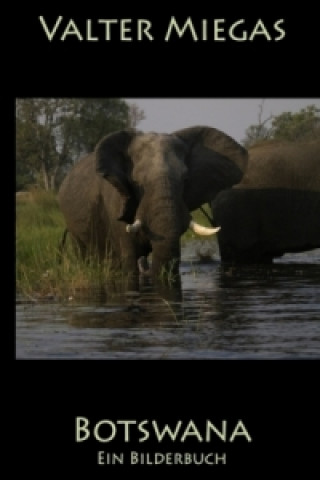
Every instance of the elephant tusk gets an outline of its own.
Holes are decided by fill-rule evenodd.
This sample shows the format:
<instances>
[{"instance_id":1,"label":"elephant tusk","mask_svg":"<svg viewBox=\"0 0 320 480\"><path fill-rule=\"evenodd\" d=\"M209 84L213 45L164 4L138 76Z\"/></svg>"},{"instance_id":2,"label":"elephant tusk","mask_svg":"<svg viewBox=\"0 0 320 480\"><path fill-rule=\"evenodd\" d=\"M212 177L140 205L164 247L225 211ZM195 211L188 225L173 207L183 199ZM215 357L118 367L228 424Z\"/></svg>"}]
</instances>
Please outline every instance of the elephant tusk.
<instances>
[{"instance_id":1,"label":"elephant tusk","mask_svg":"<svg viewBox=\"0 0 320 480\"><path fill-rule=\"evenodd\" d=\"M141 227L142 223L138 218L137 220L135 220L133 224L127 224L126 227L126 232L129 233L134 233L138 232Z\"/></svg>"},{"instance_id":2,"label":"elephant tusk","mask_svg":"<svg viewBox=\"0 0 320 480\"><path fill-rule=\"evenodd\" d=\"M189 226L190 229L195 233L199 235L212 235L217 233L221 228L222 227L211 228L205 227L198 224L192 220L191 219Z\"/></svg>"}]
</instances>

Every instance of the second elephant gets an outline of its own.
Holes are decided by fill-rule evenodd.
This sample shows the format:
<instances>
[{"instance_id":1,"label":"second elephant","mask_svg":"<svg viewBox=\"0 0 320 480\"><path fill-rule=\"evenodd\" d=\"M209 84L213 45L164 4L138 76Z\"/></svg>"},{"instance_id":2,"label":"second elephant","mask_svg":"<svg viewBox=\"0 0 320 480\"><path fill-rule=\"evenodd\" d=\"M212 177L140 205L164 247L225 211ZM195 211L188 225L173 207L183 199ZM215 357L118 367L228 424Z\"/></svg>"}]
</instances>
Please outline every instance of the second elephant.
<instances>
[{"instance_id":1,"label":"second elephant","mask_svg":"<svg viewBox=\"0 0 320 480\"><path fill-rule=\"evenodd\" d=\"M275 258L287 253L306 251L320 247L320 140L315 140L304 143L273 142L257 145L249 150L248 168L241 182L235 186L220 193L212 203L212 212L215 220L221 227L218 238L222 261L234 263L270 263Z\"/></svg>"}]
</instances>

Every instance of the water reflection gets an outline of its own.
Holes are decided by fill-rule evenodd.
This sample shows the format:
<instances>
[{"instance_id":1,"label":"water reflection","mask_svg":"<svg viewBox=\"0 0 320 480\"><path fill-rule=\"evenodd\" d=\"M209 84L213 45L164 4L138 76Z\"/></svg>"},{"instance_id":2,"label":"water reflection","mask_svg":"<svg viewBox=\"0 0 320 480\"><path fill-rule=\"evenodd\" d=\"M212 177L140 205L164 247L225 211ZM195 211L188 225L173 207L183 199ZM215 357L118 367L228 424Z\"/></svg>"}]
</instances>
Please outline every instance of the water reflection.
<instances>
[{"instance_id":1,"label":"water reflection","mask_svg":"<svg viewBox=\"0 0 320 480\"><path fill-rule=\"evenodd\" d=\"M133 299L126 297L120 298L116 304L109 303L104 306L100 306L88 311L72 311L67 313L67 319L70 324L75 326L95 328L103 327L112 328L125 328L144 327L148 326L153 327L171 324L178 324L182 314L181 302L169 302L166 298L155 293L150 292Z\"/></svg>"},{"instance_id":2,"label":"water reflection","mask_svg":"<svg viewBox=\"0 0 320 480\"><path fill-rule=\"evenodd\" d=\"M186 260L181 264L181 285L170 287L145 285L138 292L116 293L105 288L91 293L88 299L80 296L69 301L27 304L21 303L16 306L16 358L129 358L133 359L172 358L320 358L320 250L308 254L300 254L298 263L295 256L286 256L271 266L228 267L215 260L208 264Z\"/></svg>"}]
</instances>

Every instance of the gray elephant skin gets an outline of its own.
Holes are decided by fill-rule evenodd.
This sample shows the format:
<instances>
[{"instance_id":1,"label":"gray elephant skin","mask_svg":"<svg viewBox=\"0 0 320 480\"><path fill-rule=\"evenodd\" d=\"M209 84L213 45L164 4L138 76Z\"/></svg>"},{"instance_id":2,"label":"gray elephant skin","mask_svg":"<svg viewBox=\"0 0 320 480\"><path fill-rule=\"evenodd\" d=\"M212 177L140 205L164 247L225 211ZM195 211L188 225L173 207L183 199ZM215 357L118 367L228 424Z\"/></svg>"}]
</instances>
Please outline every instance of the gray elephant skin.
<instances>
[{"instance_id":1,"label":"gray elephant skin","mask_svg":"<svg viewBox=\"0 0 320 480\"><path fill-rule=\"evenodd\" d=\"M220 193L212 203L212 212L216 223L222 226L218 236L219 247L222 261L234 263L271 263L273 259L287 253L301 252L320 247L320 140L315 140L305 143L296 143L276 142L257 145L249 150L249 158L247 170L240 183Z\"/></svg>"},{"instance_id":2,"label":"gray elephant skin","mask_svg":"<svg viewBox=\"0 0 320 480\"><path fill-rule=\"evenodd\" d=\"M58 196L61 209L64 215L69 233L79 248L84 259L89 254L96 254L101 261L107 257L115 268L120 268L127 274L138 274L137 260L152 252L152 275L157 278L164 266L174 273L178 273L180 256L180 237L190 226L201 233L214 234L216 229L203 230L192 221L191 212L212 199L222 190L230 187L240 181L247 166L247 151L232 138L215 128L197 126L188 128L169 134L145 133L131 129L119 131L108 135L101 140L93 152L78 161L63 181Z\"/></svg>"}]
</instances>

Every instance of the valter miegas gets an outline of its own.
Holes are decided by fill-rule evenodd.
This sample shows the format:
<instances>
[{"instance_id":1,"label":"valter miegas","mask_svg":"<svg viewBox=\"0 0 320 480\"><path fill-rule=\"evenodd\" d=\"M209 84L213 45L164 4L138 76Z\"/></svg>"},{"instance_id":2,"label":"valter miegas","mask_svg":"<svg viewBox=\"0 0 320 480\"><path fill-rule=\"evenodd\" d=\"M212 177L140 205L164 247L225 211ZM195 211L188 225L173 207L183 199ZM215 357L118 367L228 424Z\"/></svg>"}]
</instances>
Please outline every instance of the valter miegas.
<instances>
[{"instance_id":1,"label":"valter miegas","mask_svg":"<svg viewBox=\"0 0 320 480\"><path fill-rule=\"evenodd\" d=\"M174 16L170 17L166 23L157 26L149 19L114 18L82 19L77 21L69 17L57 16L54 21L47 19L43 16L38 16L39 25L43 34L48 41L70 41L105 42L118 41L122 42L147 41L162 40L166 42L180 40L186 40L196 42L200 41L204 42L210 41L223 43L227 41L240 42L251 42L257 39L277 42L284 39L286 35L285 24L285 19L278 19L271 23L260 18L248 21L244 17L231 22L224 18L194 19L190 16L183 20L177 20Z\"/></svg>"}]
</instances>

